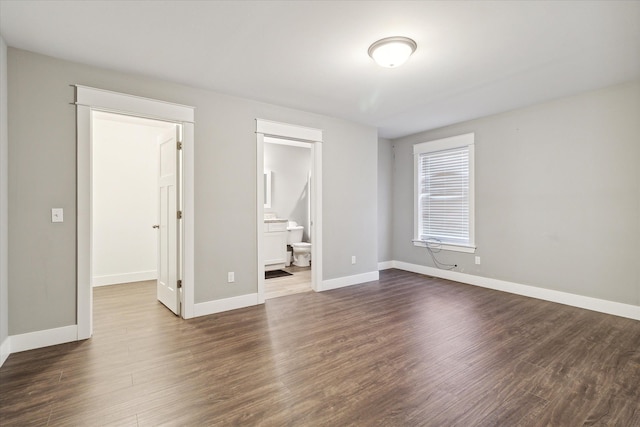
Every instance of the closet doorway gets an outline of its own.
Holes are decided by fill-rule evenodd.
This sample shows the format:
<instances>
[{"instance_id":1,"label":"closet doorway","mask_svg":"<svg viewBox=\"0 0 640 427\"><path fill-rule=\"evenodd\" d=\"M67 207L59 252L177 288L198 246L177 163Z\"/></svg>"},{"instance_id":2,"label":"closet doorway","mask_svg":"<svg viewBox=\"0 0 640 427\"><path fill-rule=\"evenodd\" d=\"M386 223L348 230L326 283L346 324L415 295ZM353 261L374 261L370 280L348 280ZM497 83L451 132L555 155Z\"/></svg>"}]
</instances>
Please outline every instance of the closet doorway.
<instances>
[{"instance_id":1,"label":"closet doorway","mask_svg":"<svg viewBox=\"0 0 640 427\"><path fill-rule=\"evenodd\" d=\"M92 192L93 169L92 165L93 137L92 133L94 113L102 112L172 123L180 130L180 140L168 135L163 141L172 146L173 154L159 160L161 175L163 169L162 162L174 163L176 168L171 168L175 179L180 184L174 184L176 197L171 196L179 210L167 216L168 227L174 227L169 233L174 235L175 242L179 249L175 252L170 251L176 260L175 265L177 283L173 286L181 291L172 293L176 298L173 309L183 318L194 317L194 203L194 108L183 105L78 85L75 85L77 153L77 265L77 340L89 339L93 331L93 270L92 223L93 219ZM162 227L162 218L160 218L160 230ZM174 150L179 150L181 154L176 154ZM183 168L178 168L179 162ZM157 270L162 271L162 266Z\"/></svg>"},{"instance_id":2,"label":"closet doorway","mask_svg":"<svg viewBox=\"0 0 640 427\"><path fill-rule=\"evenodd\" d=\"M180 137L181 126L175 123L99 111L93 111L92 119L92 286L122 285L145 281L155 281L157 289L157 299L176 315L180 313L178 290L176 286L179 275L179 229L176 225L175 212L179 209L180 185L179 180L180 160L176 144Z\"/></svg>"}]
</instances>

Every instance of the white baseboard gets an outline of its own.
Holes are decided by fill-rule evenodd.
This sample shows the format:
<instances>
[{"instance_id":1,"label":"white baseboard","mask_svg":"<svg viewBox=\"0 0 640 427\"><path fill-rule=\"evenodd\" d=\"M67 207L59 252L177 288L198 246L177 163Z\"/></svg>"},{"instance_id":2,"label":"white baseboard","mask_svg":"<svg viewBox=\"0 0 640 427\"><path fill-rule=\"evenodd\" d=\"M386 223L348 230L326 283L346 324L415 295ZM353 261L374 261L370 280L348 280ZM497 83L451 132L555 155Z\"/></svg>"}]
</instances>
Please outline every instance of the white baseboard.
<instances>
[{"instance_id":1,"label":"white baseboard","mask_svg":"<svg viewBox=\"0 0 640 427\"><path fill-rule=\"evenodd\" d=\"M200 303L196 303L194 306L194 317L202 316L251 306L258 305L258 293L253 293L224 299L211 301Z\"/></svg>"},{"instance_id":2,"label":"white baseboard","mask_svg":"<svg viewBox=\"0 0 640 427\"><path fill-rule=\"evenodd\" d=\"M93 287L103 286L110 285L134 282L150 280L153 280L157 279L157 270L152 270L150 271L143 271L119 274L98 276L93 276L92 283Z\"/></svg>"},{"instance_id":3,"label":"white baseboard","mask_svg":"<svg viewBox=\"0 0 640 427\"><path fill-rule=\"evenodd\" d=\"M334 279L324 280L320 290L323 291L340 288L344 287L378 280L379 278L379 271L374 271L355 275L342 277Z\"/></svg>"},{"instance_id":4,"label":"white baseboard","mask_svg":"<svg viewBox=\"0 0 640 427\"><path fill-rule=\"evenodd\" d=\"M380 271L392 268L394 268L393 266L394 261L384 261L378 263L378 270Z\"/></svg>"},{"instance_id":5,"label":"white baseboard","mask_svg":"<svg viewBox=\"0 0 640 427\"><path fill-rule=\"evenodd\" d=\"M258 305L260 304L257 293L253 293L224 299L211 301L200 303L196 303L194 307L194 317L198 317L221 312ZM379 276L379 271L371 272L322 281L321 291L329 290L362 283L378 280Z\"/></svg>"},{"instance_id":6,"label":"white baseboard","mask_svg":"<svg viewBox=\"0 0 640 427\"><path fill-rule=\"evenodd\" d=\"M11 353L15 353L28 350L71 342L78 340L78 331L77 324L63 327L10 336L10 347Z\"/></svg>"},{"instance_id":7,"label":"white baseboard","mask_svg":"<svg viewBox=\"0 0 640 427\"><path fill-rule=\"evenodd\" d=\"M558 291L489 278L435 268L398 261L392 261L393 268L399 269L441 278L486 288L534 298L618 316L640 320L640 306L638 306Z\"/></svg>"},{"instance_id":8,"label":"white baseboard","mask_svg":"<svg viewBox=\"0 0 640 427\"><path fill-rule=\"evenodd\" d=\"M4 341L0 344L0 367L2 366L10 354L11 347L10 346L10 337L6 337Z\"/></svg>"}]
</instances>

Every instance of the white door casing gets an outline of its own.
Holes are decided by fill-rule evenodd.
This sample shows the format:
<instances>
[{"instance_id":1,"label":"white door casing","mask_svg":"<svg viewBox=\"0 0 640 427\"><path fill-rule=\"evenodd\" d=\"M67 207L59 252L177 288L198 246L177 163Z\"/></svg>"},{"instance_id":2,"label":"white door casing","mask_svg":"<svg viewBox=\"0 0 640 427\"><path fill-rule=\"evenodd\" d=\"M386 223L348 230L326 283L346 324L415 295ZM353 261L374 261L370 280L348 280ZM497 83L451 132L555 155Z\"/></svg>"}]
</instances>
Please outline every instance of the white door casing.
<instances>
[{"instance_id":1,"label":"white door casing","mask_svg":"<svg viewBox=\"0 0 640 427\"><path fill-rule=\"evenodd\" d=\"M194 111L192 107L125 94L77 85L75 89L77 144L77 278L77 340L90 338L92 334L91 237L91 111L95 110L116 113L172 122L182 126L182 220L182 248L181 271L182 285L182 317L190 318L195 316L194 274Z\"/></svg>"},{"instance_id":2,"label":"white door casing","mask_svg":"<svg viewBox=\"0 0 640 427\"><path fill-rule=\"evenodd\" d=\"M159 145L159 175L158 179L159 199L159 221L157 299L174 313L180 316L180 291L178 287L179 272L178 243L180 239L180 224L181 220L177 214L180 206L179 164L180 160L177 145L179 128L176 127L162 135Z\"/></svg>"}]
</instances>

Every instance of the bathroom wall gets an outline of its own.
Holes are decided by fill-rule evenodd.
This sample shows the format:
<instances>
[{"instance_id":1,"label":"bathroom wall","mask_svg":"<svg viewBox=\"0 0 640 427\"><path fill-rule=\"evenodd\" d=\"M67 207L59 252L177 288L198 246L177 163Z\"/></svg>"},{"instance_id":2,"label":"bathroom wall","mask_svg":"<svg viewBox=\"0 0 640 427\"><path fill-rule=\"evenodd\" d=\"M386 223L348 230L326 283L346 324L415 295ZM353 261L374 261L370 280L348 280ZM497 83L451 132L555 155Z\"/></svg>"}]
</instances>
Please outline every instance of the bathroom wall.
<instances>
[{"instance_id":1,"label":"bathroom wall","mask_svg":"<svg viewBox=\"0 0 640 427\"><path fill-rule=\"evenodd\" d=\"M158 138L167 126L162 121L151 127L148 121L98 113L98 118L93 121L93 183L92 203L93 207L93 266L93 286L157 279L157 230L151 226L158 223L158 170L159 166L158 151Z\"/></svg>"},{"instance_id":2,"label":"bathroom wall","mask_svg":"<svg viewBox=\"0 0 640 427\"><path fill-rule=\"evenodd\" d=\"M295 221L304 227L304 241L309 241L309 198L308 177L311 167L311 149L302 147L270 143L264 143L264 163L265 171L271 170L272 174L272 205L270 209L265 209L265 212L275 212L279 217Z\"/></svg>"}]
</instances>

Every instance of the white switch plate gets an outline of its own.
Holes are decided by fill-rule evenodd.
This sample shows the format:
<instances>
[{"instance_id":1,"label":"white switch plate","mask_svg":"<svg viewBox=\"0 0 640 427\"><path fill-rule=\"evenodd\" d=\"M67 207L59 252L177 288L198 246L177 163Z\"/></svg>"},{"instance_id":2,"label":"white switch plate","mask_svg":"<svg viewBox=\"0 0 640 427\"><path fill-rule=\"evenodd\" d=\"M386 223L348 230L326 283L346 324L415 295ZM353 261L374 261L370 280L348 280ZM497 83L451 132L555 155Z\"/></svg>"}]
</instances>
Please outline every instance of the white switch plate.
<instances>
[{"instance_id":1,"label":"white switch plate","mask_svg":"<svg viewBox=\"0 0 640 427\"><path fill-rule=\"evenodd\" d=\"M481 260L480 256L475 256L475 263L476 265L480 265L481 264Z\"/></svg>"},{"instance_id":2,"label":"white switch plate","mask_svg":"<svg viewBox=\"0 0 640 427\"><path fill-rule=\"evenodd\" d=\"M351 262L352 264L356 264L356 256L352 256Z\"/></svg>"},{"instance_id":3,"label":"white switch plate","mask_svg":"<svg viewBox=\"0 0 640 427\"><path fill-rule=\"evenodd\" d=\"M233 283L235 281L235 277L234 272L228 272L228 283Z\"/></svg>"},{"instance_id":4,"label":"white switch plate","mask_svg":"<svg viewBox=\"0 0 640 427\"><path fill-rule=\"evenodd\" d=\"M51 222L55 223L58 222L63 222L63 208L52 208L51 211Z\"/></svg>"}]
</instances>

